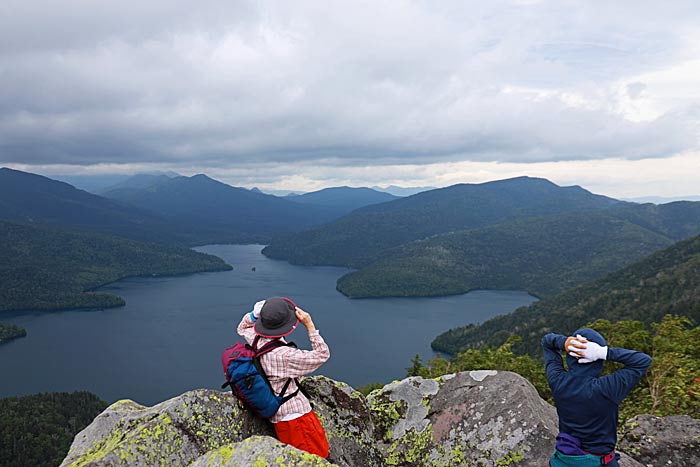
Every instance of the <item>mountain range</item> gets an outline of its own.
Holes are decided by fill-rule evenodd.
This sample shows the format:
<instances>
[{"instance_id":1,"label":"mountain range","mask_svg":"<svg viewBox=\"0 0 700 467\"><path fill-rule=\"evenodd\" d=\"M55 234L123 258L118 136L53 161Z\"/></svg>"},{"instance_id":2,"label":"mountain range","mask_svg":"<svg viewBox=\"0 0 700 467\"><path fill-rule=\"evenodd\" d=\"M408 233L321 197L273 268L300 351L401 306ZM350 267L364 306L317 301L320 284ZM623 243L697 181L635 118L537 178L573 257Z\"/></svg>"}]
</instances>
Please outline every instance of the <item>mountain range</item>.
<instances>
[{"instance_id":1,"label":"mountain range","mask_svg":"<svg viewBox=\"0 0 700 467\"><path fill-rule=\"evenodd\" d=\"M337 188L307 194L295 201L228 185L200 174L187 178L176 174L140 174L113 185L100 196L77 189L69 184L38 175L0 167L0 219L34 223L59 225L114 234L134 239L186 245L197 245L213 243L265 243L274 237L299 231L337 219L357 207L394 198L390 195L367 189Z\"/></svg>"},{"instance_id":2,"label":"mountain range","mask_svg":"<svg viewBox=\"0 0 700 467\"><path fill-rule=\"evenodd\" d=\"M663 205L629 203L594 194L578 186L561 187L545 179L522 177L479 184L461 184L399 198L367 188L338 187L282 198L228 185L201 174L189 177L172 174L142 174L120 182L99 196L42 176L4 168L0 170L0 218L26 226L53 226L81 233L89 231L138 241L181 246L217 243L271 242L262 253L297 264L344 266L359 269L339 279L337 288L350 297L425 296L463 293L475 289L518 289L545 297L614 271L700 231L700 202L676 202Z\"/></svg>"},{"instance_id":3,"label":"mountain range","mask_svg":"<svg viewBox=\"0 0 700 467\"><path fill-rule=\"evenodd\" d=\"M700 202L678 202L660 205L629 203L594 194L580 187L560 187L547 180L527 177L518 178L478 184L466 184L424 192L405 198L359 209L335 222L275 240L263 250L264 254L297 264L344 266L359 269L338 280L337 289L353 298L393 296L426 296L463 293L476 289L493 288L526 290L538 296L552 294L616 270L675 242L700 233Z\"/></svg>"},{"instance_id":4,"label":"mountain range","mask_svg":"<svg viewBox=\"0 0 700 467\"><path fill-rule=\"evenodd\" d=\"M566 212L609 208L622 202L602 196L594 195L579 187L562 188L546 180L526 177L479 184L462 184L421 193L386 203L361 208L335 222L274 241L264 249L263 253L273 258L284 259L296 264L344 266L358 268L368 265L384 256L388 250L411 241L424 239L433 235L463 230L480 228L520 218L557 214Z\"/></svg>"},{"instance_id":5,"label":"mountain range","mask_svg":"<svg viewBox=\"0 0 700 467\"><path fill-rule=\"evenodd\" d=\"M217 258L201 255L183 247L202 244L264 242L276 235L296 231L340 217L356 206L393 198L389 195L369 190L342 188L307 195L305 204L224 184L203 175L184 177L173 174L142 174L119 182L105 193L109 198L77 189L69 184L38 175L0 167L0 257L3 261L0 267L0 310L21 309L45 309L114 306L122 303L118 297L86 291L103 284L132 275L164 275L231 268Z\"/></svg>"},{"instance_id":6,"label":"mountain range","mask_svg":"<svg viewBox=\"0 0 700 467\"><path fill-rule=\"evenodd\" d=\"M174 243L183 241L183 237L174 225L163 218L137 208L77 189L66 183L54 180L43 176L0 167L0 219L28 223L53 225L114 234L133 239Z\"/></svg>"}]
</instances>

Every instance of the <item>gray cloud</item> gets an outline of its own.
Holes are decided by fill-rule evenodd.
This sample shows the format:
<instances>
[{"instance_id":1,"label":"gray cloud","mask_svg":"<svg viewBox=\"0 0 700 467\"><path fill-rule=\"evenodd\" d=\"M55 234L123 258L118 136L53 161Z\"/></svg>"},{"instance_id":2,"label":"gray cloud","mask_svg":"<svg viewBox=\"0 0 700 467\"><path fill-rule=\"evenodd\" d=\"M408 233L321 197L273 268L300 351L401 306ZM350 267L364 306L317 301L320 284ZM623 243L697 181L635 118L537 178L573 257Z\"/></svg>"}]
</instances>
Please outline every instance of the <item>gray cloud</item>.
<instances>
[{"instance_id":1,"label":"gray cloud","mask_svg":"<svg viewBox=\"0 0 700 467\"><path fill-rule=\"evenodd\" d=\"M631 120L620 111L614 90L618 83L694 58L689 35L699 16L694 2L673 2L672 6L631 2L597 3L561 2L443 2L401 1L375 2L311 1L289 2L191 2L162 0L150 2L8 2L0 13L0 162L30 164L162 163L176 166L231 167L241 164L333 160L349 165L420 163L461 160L527 162L618 157L631 159L668 156L697 146L697 119L690 116L694 103L664 111L652 120ZM620 88L626 97L649 93L644 83L635 81Z\"/></svg>"}]
</instances>

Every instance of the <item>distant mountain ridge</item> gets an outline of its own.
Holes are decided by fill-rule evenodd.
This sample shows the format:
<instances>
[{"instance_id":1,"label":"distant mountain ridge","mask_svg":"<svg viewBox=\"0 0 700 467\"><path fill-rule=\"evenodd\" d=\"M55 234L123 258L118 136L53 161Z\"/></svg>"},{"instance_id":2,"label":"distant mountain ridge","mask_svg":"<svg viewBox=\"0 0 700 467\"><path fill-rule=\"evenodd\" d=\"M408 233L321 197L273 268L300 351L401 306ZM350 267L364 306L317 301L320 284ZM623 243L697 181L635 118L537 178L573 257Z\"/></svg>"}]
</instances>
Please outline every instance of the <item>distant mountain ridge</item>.
<instances>
[{"instance_id":1,"label":"distant mountain ridge","mask_svg":"<svg viewBox=\"0 0 700 467\"><path fill-rule=\"evenodd\" d=\"M103 189L98 192L99 195L109 198L114 198L119 196L109 195L111 193L118 193L122 191L145 189L149 188L160 183L166 182L171 179L181 175L174 173L162 173L156 174L140 173L132 176L127 179Z\"/></svg>"},{"instance_id":2,"label":"distant mountain ridge","mask_svg":"<svg viewBox=\"0 0 700 467\"><path fill-rule=\"evenodd\" d=\"M287 234L333 220L339 216L334 209L323 206L306 206L271 195L231 186L211 178L202 173L191 177L177 177L159 181L155 184L145 188L114 191L105 194L116 200L153 213L172 222L185 226L190 231L198 232L205 242L246 242L255 241L264 242L277 235Z\"/></svg>"},{"instance_id":3,"label":"distant mountain ridge","mask_svg":"<svg viewBox=\"0 0 700 467\"><path fill-rule=\"evenodd\" d=\"M110 191L108 198L77 189L69 184L38 175L2 167L0 171L0 219L63 226L113 234L139 240L191 245L214 243L244 243L267 242L274 236L297 231L335 219L345 212L329 206L304 205L268 195L230 186L203 175L171 178L165 175L141 175L126 181Z\"/></svg>"},{"instance_id":4,"label":"distant mountain ridge","mask_svg":"<svg viewBox=\"0 0 700 467\"><path fill-rule=\"evenodd\" d=\"M372 189L383 192L389 193L396 196L400 197L404 197L413 195L422 192L436 189L438 188L433 186L411 187L405 187L394 185L390 185L385 187L375 186L371 187Z\"/></svg>"},{"instance_id":5,"label":"distant mountain ridge","mask_svg":"<svg viewBox=\"0 0 700 467\"><path fill-rule=\"evenodd\" d=\"M537 354L539 350L539 338L548 331L566 333L598 318L612 321L629 320L638 320L648 324L659 321L666 314L682 315L692 319L696 325L700 322L700 235L674 244L614 273L519 309L512 313L493 318L481 324L452 329L435 338L432 345L435 350L454 353L473 347L484 345L499 346L512 334L522 336L523 342L514 346L515 350Z\"/></svg>"},{"instance_id":6,"label":"distant mountain ridge","mask_svg":"<svg viewBox=\"0 0 700 467\"><path fill-rule=\"evenodd\" d=\"M480 228L519 218L550 215L566 212L609 208L622 202L593 194L579 187L560 187L546 180L525 177L480 184L463 184L421 193L389 202L361 208L333 223L274 241L263 250L264 254L274 258L287 260L295 264L344 266L359 268L367 265L383 257L388 250L411 241L423 239L433 235L463 230Z\"/></svg>"},{"instance_id":7,"label":"distant mountain ridge","mask_svg":"<svg viewBox=\"0 0 700 467\"><path fill-rule=\"evenodd\" d=\"M0 167L0 219L40 224L51 224L114 234L141 240L173 242L182 242L182 237L175 233L177 229L166 220L147 212L77 189L71 185L39 175Z\"/></svg>"},{"instance_id":8,"label":"distant mountain ridge","mask_svg":"<svg viewBox=\"0 0 700 467\"><path fill-rule=\"evenodd\" d=\"M399 199L399 197L387 193L364 187L332 187L312 192L287 197L285 198L297 203L314 204L324 206L332 206L340 208L348 212L370 205L391 201Z\"/></svg>"}]
</instances>

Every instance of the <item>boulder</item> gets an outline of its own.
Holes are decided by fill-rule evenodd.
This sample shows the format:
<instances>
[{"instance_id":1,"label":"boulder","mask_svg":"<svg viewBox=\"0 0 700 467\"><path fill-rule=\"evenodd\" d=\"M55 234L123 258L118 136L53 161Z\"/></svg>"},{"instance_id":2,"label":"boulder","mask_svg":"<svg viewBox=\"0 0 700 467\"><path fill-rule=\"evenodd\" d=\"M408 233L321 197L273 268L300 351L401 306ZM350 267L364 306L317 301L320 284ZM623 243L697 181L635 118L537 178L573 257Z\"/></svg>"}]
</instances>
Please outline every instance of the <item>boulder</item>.
<instances>
[{"instance_id":1,"label":"boulder","mask_svg":"<svg viewBox=\"0 0 700 467\"><path fill-rule=\"evenodd\" d=\"M542 467L552 453L557 432L557 417L555 409L540 398L534 387L526 380L515 373L496 371L472 371L430 379L414 377L392 383L371 393L368 398L374 421L378 445L385 455L387 466L450 466L471 465L485 467L516 465L524 467Z\"/></svg>"},{"instance_id":2,"label":"boulder","mask_svg":"<svg viewBox=\"0 0 700 467\"><path fill-rule=\"evenodd\" d=\"M619 443L620 448L642 464L655 467L660 466L695 467L700 466L700 420L694 419L686 415L663 417L657 417L649 415L639 415L627 421L624 427L624 434Z\"/></svg>"},{"instance_id":3,"label":"boulder","mask_svg":"<svg viewBox=\"0 0 700 467\"><path fill-rule=\"evenodd\" d=\"M173 466L187 466L203 454L232 442L242 441L254 435L263 434L273 434L271 425L239 407L238 403L231 394L212 390L194 390L149 408L128 400L120 401L111 405L88 426L76 436L61 467L134 466L164 465Z\"/></svg>"},{"instance_id":4,"label":"boulder","mask_svg":"<svg viewBox=\"0 0 700 467\"><path fill-rule=\"evenodd\" d=\"M344 383L321 376L303 378L302 384L309 394L314 410L318 416L325 431L330 445L329 460L343 467L374 467L383 465L383 459L382 454L377 447L374 434L374 425L367 401L363 394Z\"/></svg>"},{"instance_id":5,"label":"boulder","mask_svg":"<svg viewBox=\"0 0 700 467\"><path fill-rule=\"evenodd\" d=\"M254 436L241 442L225 445L200 457L192 463L189 467L236 467L249 466L254 467L258 466L263 467L274 466L315 467L332 466L336 465L316 456L281 443L273 438L265 436Z\"/></svg>"}]
</instances>

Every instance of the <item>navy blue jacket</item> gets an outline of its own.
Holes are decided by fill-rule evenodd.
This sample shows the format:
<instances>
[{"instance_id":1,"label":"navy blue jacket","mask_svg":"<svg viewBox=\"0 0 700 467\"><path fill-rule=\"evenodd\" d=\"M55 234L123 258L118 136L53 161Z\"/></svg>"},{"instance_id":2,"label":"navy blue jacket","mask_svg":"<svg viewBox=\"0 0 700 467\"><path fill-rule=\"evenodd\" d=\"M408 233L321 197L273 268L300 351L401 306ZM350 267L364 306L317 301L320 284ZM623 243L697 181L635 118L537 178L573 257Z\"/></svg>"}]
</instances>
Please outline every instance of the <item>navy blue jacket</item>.
<instances>
[{"instance_id":1,"label":"navy blue jacket","mask_svg":"<svg viewBox=\"0 0 700 467\"><path fill-rule=\"evenodd\" d=\"M640 380L651 363L651 357L641 352L612 347L608 347L607 360L623 363L624 367L609 375L600 377L603 367L602 359L593 363L579 364L575 358L567 355L568 372L564 367L561 356L567 336L555 334L548 334L543 337L542 342L547 379L552 392L559 418L559 431L579 439L585 451L595 454L606 454L615 449L617 438L618 406ZM581 334L589 340L606 346L604 338L594 330L586 328L576 331L573 335Z\"/></svg>"}]
</instances>

